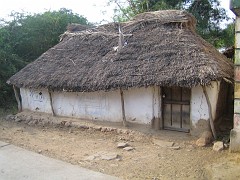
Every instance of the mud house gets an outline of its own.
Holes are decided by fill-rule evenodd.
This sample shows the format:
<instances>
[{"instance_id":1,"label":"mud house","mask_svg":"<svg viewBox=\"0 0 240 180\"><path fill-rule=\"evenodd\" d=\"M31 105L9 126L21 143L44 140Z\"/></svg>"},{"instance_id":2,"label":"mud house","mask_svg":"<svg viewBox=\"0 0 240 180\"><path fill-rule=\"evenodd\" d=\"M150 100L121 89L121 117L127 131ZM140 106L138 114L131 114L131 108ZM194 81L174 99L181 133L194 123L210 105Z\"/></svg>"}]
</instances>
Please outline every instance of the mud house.
<instances>
[{"instance_id":1,"label":"mud house","mask_svg":"<svg viewBox=\"0 0 240 180\"><path fill-rule=\"evenodd\" d=\"M15 89L20 88L19 106L23 111L28 110L49 113L59 116L77 117L91 120L119 122L124 121L149 125L153 124L157 129L170 129L189 132L196 134L209 128L209 121L217 122L219 118L226 112L228 88L228 84L233 80L233 64L212 46L195 33L195 17L183 11L171 10L166 11L148 12L136 16L130 21L121 24L112 23L89 29L74 31L69 30L63 34L61 41L42 55L36 60L28 65L9 79L8 83L13 85Z\"/></svg>"}]
</instances>

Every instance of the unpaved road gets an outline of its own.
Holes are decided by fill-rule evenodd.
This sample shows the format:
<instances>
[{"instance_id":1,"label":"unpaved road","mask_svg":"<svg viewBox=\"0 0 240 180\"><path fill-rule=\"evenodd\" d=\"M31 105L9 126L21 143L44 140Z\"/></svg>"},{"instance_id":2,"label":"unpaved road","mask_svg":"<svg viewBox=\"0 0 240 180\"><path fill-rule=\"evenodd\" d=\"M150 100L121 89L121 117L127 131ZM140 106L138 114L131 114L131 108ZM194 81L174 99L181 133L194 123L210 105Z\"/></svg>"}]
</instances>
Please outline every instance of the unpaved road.
<instances>
[{"instance_id":1,"label":"unpaved road","mask_svg":"<svg viewBox=\"0 0 240 180\"><path fill-rule=\"evenodd\" d=\"M149 133L138 132L133 134L129 133L103 132L89 129L69 127L51 126L28 125L22 122L7 121L0 118L0 140L5 141L26 149L40 153L46 156L58 159L96 171L119 177L123 179L187 179L219 179L218 176L224 179L230 179L238 177L238 172L233 171L228 171L231 167L223 163L231 162L240 167L240 158L239 154L231 154L226 150L219 152L214 152L211 147L200 148L195 146L196 138L192 137L187 134L183 133L168 131L160 131ZM174 149L166 147L161 147L153 143L153 139L160 139L164 141L173 141L175 147L179 146L181 149ZM102 160L98 158L92 158L94 154L105 153L113 153L117 154L119 158L112 160ZM117 147L118 142L126 142L131 146L135 148L131 151L126 151ZM219 176L211 175L213 171ZM215 170L211 170L212 167L217 167ZM215 172L217 168L221 172ZM216 166L222 163L221 167Z\"/></svg>"}]
</instances>

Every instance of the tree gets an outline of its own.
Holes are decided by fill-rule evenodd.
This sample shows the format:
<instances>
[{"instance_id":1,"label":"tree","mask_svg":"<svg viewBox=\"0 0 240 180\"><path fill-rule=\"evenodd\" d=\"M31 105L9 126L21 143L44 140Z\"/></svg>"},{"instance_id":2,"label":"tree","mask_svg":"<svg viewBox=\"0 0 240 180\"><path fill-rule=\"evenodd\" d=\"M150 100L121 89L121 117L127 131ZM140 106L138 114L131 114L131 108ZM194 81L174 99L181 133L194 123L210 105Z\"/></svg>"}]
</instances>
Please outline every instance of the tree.
<instances>
[{"instance_id":1,"label":"tree","mask_svg":"<svg viewBox=\"0 0 240 180\"><path fill-rule=\"evenodd\" d=\"M222 30L220 26L220 22L228 19L225 9L221 8L218 0L194 0L187 10L188 11L194 15L197 20L197 32L205 39L217 47L218 47L219 43L217 42L221 40Z\"/></svg>"},{"instance_id":2,"label":"tree","mask_svg":"<svg viewBox=\"0 0 240 180\"><path fill-rule=\"evenodd\" d=\"M34 60L51 47L58 43L60 35L65 32L66 28L69 23L77 23L87 25L90 23L84 17L74 13L70 10L64 8L57 11L49 11L42 13L32 15L27 13L21 13L15 12L11 14L12 19L11 21L1 20L0 25L0 90L0 107L4 107L11 106L14 98L13 95L12 88L6 84L7 79L18 71L26 65Z\"/></svg>"},{"instance_id":3,"label":"tree","mask_svg":"<svg viewBox=\"0 0 240 180\"><path fill-rule=\"evenodd\" d=\"M225 48L234 46L234 39L235 35L234 37L235 31L235 24L234 22L229 24L228 24L226 28L222 29L219 34L218 41L214 41L218 44L215 44L216 47L225 47Z\"/></svg>"},{"instance_id":4,"label":"tree","mask_svg":"<svg viewBox=\"0 0 240 180\"><path fill-rule=\"evenodd\" d=\"M193 14L197 20L197 31L203 38L211 43L217 47L219 47L219 45L224 46L224 44L218 42L223 42L222 31L220 24L223 20L227 20L228 18L225 9L221 8L220 5L219 0L128 0L124 1L126 3L119 3L123 1L118 0L110 0L110 2L115 3L119 7L116 11L116 16L115 21L124 21L129 19L137 14L144 12L160 10L171 9L176 9L185 10Z\"/></svg>"},{"instance_id":5,"label":"tree","mask_svg":"<svg viewBox=\"0 0 240 180\"><path fill-rule=\"evenodd\" d=\"M54 45L58 43L59 39L59 35L63 33L66 29L67 25L70 23L89 24L86 18L73 13L71 10L65 9L61 9L58 11L48 11L42 14L27 15L18 13L11 14L15 19L11 22L10 22L8 27L11 34L11 46L14 50L14 53L19 55L22 58L26 60L24 61L30 62L37 58L44 52Z\"/></svg>"},{"instance_id":6,"label":"tree","mask_svg":"<svg viewBox=\"0 0 240 180\"><path fill-rule=\"evenodd\" d=\"M7 107L12 103L14 99L12 89L10 86L7 86L6 81L9 77L15 73L18 69L22 68L26 64L18 55L13 53L13 49L10 45L10 43L11 35L6 27L2 27L0 30L0 78L0 107Z\"/></svg>"}]
</instances>

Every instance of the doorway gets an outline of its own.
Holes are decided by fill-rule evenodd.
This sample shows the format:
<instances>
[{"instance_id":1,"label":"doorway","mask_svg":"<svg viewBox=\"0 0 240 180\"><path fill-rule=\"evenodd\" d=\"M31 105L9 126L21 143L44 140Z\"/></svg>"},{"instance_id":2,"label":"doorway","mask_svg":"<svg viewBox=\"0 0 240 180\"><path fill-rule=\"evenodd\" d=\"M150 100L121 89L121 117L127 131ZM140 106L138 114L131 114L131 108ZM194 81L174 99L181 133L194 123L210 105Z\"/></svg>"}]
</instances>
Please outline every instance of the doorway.
<instances>
[{"instance_id":1,"label":"doorway","mask_svg":"<svg viewBox=\"0 0 240 180\"><path fill-rule=\"evenodd\" d=\"M163 129L173 130L185 132L189 132L190 128L190 107L191 89L187 88L177 87L164 87L162 88L163 92L162 94L163 104Z\"/></svg>"}]
</instances>

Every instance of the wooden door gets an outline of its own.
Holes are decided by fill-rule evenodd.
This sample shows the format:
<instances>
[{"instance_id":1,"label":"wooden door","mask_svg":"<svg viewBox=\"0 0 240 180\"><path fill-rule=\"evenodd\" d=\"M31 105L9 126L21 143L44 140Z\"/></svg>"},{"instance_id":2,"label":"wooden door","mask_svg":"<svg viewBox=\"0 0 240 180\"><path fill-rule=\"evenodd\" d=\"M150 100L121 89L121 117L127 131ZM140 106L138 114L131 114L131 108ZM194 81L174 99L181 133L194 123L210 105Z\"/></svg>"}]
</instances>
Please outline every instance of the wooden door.
<instances>
[{"instance_id":1,"label":"wooden door","mask_svg":"<svg viewBox=\"0 0 240 180\"><path fill-rule=\"evenodd\" d=\"M162 95L163 101L163 128L165 129L189 132L190 126L190 101L191 91L189 88L173 87L165 87L164 86Z\"/></svg>"}]
</instances>

